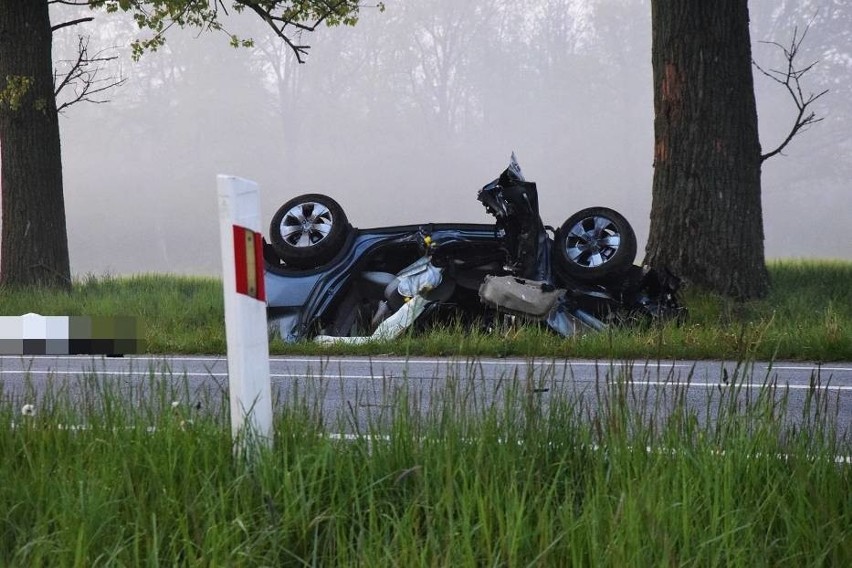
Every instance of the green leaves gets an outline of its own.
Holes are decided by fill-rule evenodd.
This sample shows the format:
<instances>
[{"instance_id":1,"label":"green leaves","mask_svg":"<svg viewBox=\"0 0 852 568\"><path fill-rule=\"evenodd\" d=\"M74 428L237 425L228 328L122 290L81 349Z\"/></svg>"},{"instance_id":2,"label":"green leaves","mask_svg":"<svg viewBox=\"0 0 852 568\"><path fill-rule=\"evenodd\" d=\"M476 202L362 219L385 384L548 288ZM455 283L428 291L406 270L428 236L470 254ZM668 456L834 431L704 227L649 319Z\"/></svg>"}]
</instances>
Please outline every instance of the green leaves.
<instances>
[{"instance_id":1,"label":"green leaves","mask_svg":"<svg viewBox=\"0 0 852 568\"><path fill-rule=\"evenodd\" d=\"M15 112L20 109L27 94L30 90L34 82L34 78L30 76L10 75L5 76L5 85L0 92L0 108L4 106Z\"/></svg>"},{"instance_id":2,"label":"green leaves","mask_svg":"<svg viewBox=\"0 0 852 568\"><path fill-rule=\"evenodd\" d=\"M138 39L132 43L132 57L136 60L147 51L155 51L165 44L165 33L173 26L197 28L202 31L223 31L222 18L228 14L224 3L219 0L89 0L89 6L93 9L104 9L107 13L126 12L132 16L140 30L154 32L152 37ZM357 22L362 4L357 0L232 0L231 7L235 13L252 12L264 21L297 53L304 54L307 46L292 44L294 32L314 31L319 25L336 26L341 25L354 26ZM228 33L232 47L249 47L254 44L251 39L243 39ZM381 11L385 9L384 2L369 5Z\"/></svg>"},{"instance_id":3,"label":"green leaves","mask_svg":"<svg viewBox=\"0 0 852 568\"><path fill-rule=\"evenodd\" d=\"M235 35L231 35L229 43L232 47L239 48L241 47L246 48L252 47L254 45L254 41L250 38L246 39L243 39Z\"/></svg>"}]
</instances>

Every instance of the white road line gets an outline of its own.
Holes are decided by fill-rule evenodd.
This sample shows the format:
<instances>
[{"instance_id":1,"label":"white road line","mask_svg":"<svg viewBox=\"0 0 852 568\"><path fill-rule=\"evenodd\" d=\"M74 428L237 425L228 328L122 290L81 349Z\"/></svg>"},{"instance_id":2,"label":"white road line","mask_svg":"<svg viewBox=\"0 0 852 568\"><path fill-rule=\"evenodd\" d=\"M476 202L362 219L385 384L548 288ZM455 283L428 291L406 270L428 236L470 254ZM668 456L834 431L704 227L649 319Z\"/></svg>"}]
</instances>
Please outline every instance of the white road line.
<instances>
[{"instance_id":1,"label":"white road line","mask_svg":"<svg viewBox=\"0 0 852 568\"><path fill-rule=\"evenodd\" d=\"M427 377L407 375L378 375L311 373L272 373L270 378L281 379L366 380L420 380L437 381L442 377ZM678 387L701 388L737 388L760 389L766 386L761 382L739 383L727 384L716 382L693 381L689 383L682 381L634 380L630 383L635 386ZM88 372L80 371L38 370L24 371L14 371L0 370L0 375L43 375L66 376L70 375L85 376ZM169 374L178 378L186 377L227 378L227 373L219 372L214 373L202 372L175 372ZM139 376L147 377L151 375L151 371L127 371L119 370L109 373L120 377ZM808 390L812 388L810 384L791 384L786 383L775 385L778 390ZM852 391L852 385L837 385L819 385L818 390L837 391ZM494 383L506 377L488 377L478 376L472 378L476 381L487 380ZM575 382L592 383L595 379L579 379ZM551 385L553 381L544 381L541 386ZM158 373L156 377L162 377L162 373ZM559 382L565 382L562 378Z\"/></svg>"},{"instance_id":2,"label":"white road line","mask_svg":"<svg viewBox=\"0 0 852 568\"><path fill-rule=\"evenodd\" d=\"M432 365L438 364L503 365L511 364L524 365L595 366L613 366L636 365L632 361L597 361L539 357L526 359L522 358L510 358L489 360L476 357L421 358L395 358L359 356L355 357L335 356L298 357L276 356L270 358L270 364L285 363L299 363L314 362L324 364L334 364L346 362L421 365L425 364ZM0 361L7 360L90 360L121 363L126 361L183 362L197 362L201 361L226 362L227 358L223 355L219 356L139 356L131 355L121 358L111 358L87 355L69 356L40 355L24 356L18 355L12 356L0 356ZM693 363L680 363L662 360L661 362L649 361L647 365L671 367L690 367ZM646 366L644 359L641 366Z\"/></svg>"},{"instance_id":3,"label":"white road line","mask_svg":"<svg viewBox=\"0 0 852 568\"><path fill-rule=\"evenodd\" d=\"M843 367L821 366L778 366L772 365L770 370L793 370L832 371L847 372L852 371L852 367ZM765 368L769 369L771 367L767 364L763 364Z\"/></svg>"},{"instance_id":4,"label":"white road line","mask_svg":"<svg viewBox=\"0 0 852 568\"><path fill-rule=\"evenodd\" d=\"M702 361L644 360L631 361L577 360L545 357L525 359L515 358L484 360L472 357L442 358L377 358L362 357L352 358L340 357L336 358L312 357L273 357L270 363L298 363L313 362L329 364L352 362L384 364L431 365L479 365L502 366L516 365L520 366L587 367L619 367L628 366L636 368L693 368L706 362ZM755 366L764 369L790 370L852 371L852 367L844 367L823 365L819 366L811 364L777 366L764 362L743 364L749 367ZM716 366L724 365L736 365L735 361L711 361L705 363Z\"/></svg>"},{"instance_id":5,"label":"white road line","mask_svg":"<svg viewBox=\"0 0 852 568\"><path fill-rule=\"evenodd\" d=\"M301 357L275 356L270 358L270 364L291 363L308 363L312 362L328 365L349 362L380 364L430 365L455 365L522 366L587 367L631 366L635 368L691 368L705 363L701 361L680 362L669 360L598 361L540 357L527 359L513 358L491 360L472 357L428 358L394 358L358 356L354 357L328 356ZM159 363L178 362L200 362L204 361L226 363L227 359L224 355L210 356L128 356L124 358L110 358L87 355L73 356L48 356L42 355L32 356L0 356L0 363L5 360L15 361L26 360L91 360L100 362L121 364L125 362L150 361ZM744 366L775 370L838 372L851 372L852 367L808 364L796 365L775 365L766 362L744 363ZM709 361L709 365L736 365L736 361Z\"/></svg>"}]
</instances>

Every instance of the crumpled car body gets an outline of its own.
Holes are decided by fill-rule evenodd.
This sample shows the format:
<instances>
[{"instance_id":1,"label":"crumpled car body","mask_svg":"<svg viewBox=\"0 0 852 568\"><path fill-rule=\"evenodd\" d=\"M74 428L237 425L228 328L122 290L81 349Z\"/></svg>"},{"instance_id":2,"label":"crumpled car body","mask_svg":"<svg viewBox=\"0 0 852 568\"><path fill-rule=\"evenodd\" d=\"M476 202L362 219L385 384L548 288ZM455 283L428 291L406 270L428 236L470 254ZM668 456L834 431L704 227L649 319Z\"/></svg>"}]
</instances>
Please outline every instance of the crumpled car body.
<instances>
[{"instance_id":1,"label":"crumpled car body","mask_svg":"<svg viewBox=\"0 0 852 568\"><path fill-rule=\"evenodd\" d=\"M264 241L265 282L270 330L289 343L309 338L324 342L354 342L391 338L412 327L424 328L438 321L493 328L497 319L508 316L541 321L556 332L566 336L586 330L600 330L616 321L679 317L684 313L676 297L678 281L672 275L633 265L636 249L635 234L626 219L611 209L596 206L572 214L558 230L544 225L539 217L537 184L525 180L513 154L509 167L496 179L480 189L477 198L495 218L494 224L432 223L361 229L352 226L338 203L326 195L306 193L281 205L270 223L270 242Z\"/></svg>"}]
</instances>

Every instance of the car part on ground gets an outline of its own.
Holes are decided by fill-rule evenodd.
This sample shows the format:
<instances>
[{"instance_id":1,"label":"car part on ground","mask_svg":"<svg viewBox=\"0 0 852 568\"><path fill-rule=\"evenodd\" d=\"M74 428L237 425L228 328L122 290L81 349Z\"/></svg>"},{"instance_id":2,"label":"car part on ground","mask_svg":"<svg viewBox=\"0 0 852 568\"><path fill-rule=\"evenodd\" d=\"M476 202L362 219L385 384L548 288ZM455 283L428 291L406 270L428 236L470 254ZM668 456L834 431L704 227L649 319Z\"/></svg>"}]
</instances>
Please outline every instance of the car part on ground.
<instances>
[{"instance_id":1,"label":"car part on ground","mask_svg":"<svg viewBox=\"0 0 852 568\"><path fill-rule=\"evenodd\" d=\"M479 289L479 295L483 303L499 311L511 314L522 315L535 318L545 318L556 307L557 303L567 290L557 288L546 282L525 280L514 276L499 276L487 275Z\"/></svg>"},{"instance_id":2,"label":"car part on ground","mask_svg":"<svg viewBox=\"0 0 852 568\"><path fill-rule=\"evenodd\" d=\"M315 337L322 342L357 343L394 338L408 328L426 328L435 322L451 322L489 327L504 314L518 314L541 321L565 337L586 329L600 330L611 324L681 317L684 312L676 296L679 281L667 272L632 265L636 254L636 235L627 220L614 210L595 206L570 215L552 237L540 218L536 183L526 181L513 154L509 167L496 179L481 189L476 197L495 218L495 224L423 224L365 229L351 228L341 206L330 197L310 193L287 201L274 216L270 229L271 244L264 244L268 314L272 330L288 342Z\"/></svg>"}]
</instances>

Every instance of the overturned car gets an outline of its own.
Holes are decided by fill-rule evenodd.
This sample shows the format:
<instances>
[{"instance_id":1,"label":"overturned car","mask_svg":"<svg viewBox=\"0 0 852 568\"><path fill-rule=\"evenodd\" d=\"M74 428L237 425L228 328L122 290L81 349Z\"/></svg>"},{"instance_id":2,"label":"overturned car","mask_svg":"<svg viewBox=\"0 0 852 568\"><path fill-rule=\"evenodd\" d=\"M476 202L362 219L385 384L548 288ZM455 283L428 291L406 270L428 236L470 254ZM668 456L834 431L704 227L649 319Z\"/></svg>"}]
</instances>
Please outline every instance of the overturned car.
<instances>
[{"instance_id":1,"label":"overturned car","mask_svg":"<svg viewBox=\"0 0 852 568\"><path fill-rule=\"evenodd\" d=\"M264 241L265 281L270 329L288 342L312 338L321 342L360 342L372 339L389 339L414 326L423 328L436 320L491 327L502 314L538 320L565 337L586 329L600 330L615 322L676 317L684 312L676 297L678 280L670 274L634 265L637 245L634 230L622 215L606 207L591 207L572 214L558 229L544 225L540 217L536 184L525 180L514 154L508 167L497 179L480 188L477 198L495 219L495 224L432 223L365 229L353 228L338 202L322 194L303 194L284 203L272 218L268 242Z\"/></svg>"}]
</instances>

